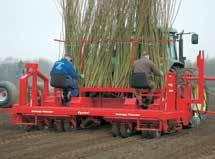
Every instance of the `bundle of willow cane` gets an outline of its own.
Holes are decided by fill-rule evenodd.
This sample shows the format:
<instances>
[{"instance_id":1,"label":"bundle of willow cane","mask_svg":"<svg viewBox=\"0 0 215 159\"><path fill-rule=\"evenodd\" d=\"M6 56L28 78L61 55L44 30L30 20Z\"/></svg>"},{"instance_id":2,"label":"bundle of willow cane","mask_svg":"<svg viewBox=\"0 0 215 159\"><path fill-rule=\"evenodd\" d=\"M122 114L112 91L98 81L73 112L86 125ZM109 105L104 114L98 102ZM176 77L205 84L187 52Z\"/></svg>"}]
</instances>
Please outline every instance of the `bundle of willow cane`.
<instances>
[{"instance_id":1,"label":"bundle of willow cane","mask_svg":"<svg viewBox=\"0 0 215 159\"><path fill-rule=\"evenodd\" d=\"M80 71L80 39L85 39L86 41L83 48L84 55L83 60L83 72L85 76L83 83L84 86L98 86L129 87L129 78L132 66L130 54L130 38L136 38L140 40L135 45L135 59L137 59L140 54L147 53L150 55L150 59L160 68L166 73L168 61L168 55L167 51L168 47L168 43L162 41L162 39L168 38L168 28L171 27L179 8L180 2L176 0L60 0L59 3L61 6L63 15L65 36L65 52L71 52L75 60L74 61L77 70Z\"/></svg>"}]
</instances>

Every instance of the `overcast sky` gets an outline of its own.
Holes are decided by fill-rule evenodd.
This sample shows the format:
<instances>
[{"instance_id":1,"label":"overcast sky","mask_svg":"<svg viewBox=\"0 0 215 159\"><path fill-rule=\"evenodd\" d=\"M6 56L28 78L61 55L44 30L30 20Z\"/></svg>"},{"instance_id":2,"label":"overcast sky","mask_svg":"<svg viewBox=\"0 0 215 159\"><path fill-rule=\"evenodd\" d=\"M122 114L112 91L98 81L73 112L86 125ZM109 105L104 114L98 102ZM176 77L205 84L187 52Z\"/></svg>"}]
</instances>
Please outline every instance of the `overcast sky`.
<instances>
[{"instance_id":1,"label":"overcast sky","mask_svg":"<svg viewBox=\"0 0 215 159\"><path fill-rule=\"evenodd\" d=\"M15 58L26 59L31 59L40 57L45 58L52 60L57 60L59 53L59 44L52 40L59 37L62 29L61 17L55 5L54 0L0 0L0 20L0 58L4 58L11 56ZM213 35L215 35L215 24L214 20L215 12L214 5L215 7L215 0L183 0L180 11L175 22L174 27L179 31L184 30L188 32L194 32L198 33L200 38L200 42L198 46L191 45L190 36L185 39L185 51L184 53L187 59L193 60L199 49L205 49L207 56L211 57L215 57L215 46L213 38Z\"/></svg>"},{"instance_id":2,"label":"overcast sky","mask_svg":"<svg viewBox=\"0 0 215 159\"><path fill-rule=\"evenodd\" d=\"M215 49L214 38L213 40L215 33L215 23L214 19L215 15L215 0L182 0L182 3L180 11L175 22L174 27L179 31L183 30L183 29L188 32L195 32L199 34L199 45L191 45L191 40L189 35L185 39L185 48L184 53L187 58L187 59L192 60L196 59L196 55L200 49L205 50L206 56L211 57L215 57Z\"/></svg>"}]
</instances>

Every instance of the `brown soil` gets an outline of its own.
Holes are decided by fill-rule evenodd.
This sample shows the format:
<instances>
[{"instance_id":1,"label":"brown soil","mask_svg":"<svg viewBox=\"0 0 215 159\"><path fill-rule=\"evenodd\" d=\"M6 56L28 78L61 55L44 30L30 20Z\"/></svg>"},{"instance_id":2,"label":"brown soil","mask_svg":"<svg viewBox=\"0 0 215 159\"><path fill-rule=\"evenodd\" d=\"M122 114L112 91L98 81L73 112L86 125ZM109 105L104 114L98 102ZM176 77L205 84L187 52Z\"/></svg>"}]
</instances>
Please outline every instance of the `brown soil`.
<instances>
[{"instance_id":1,"label":"brown soil","mask_svg":"<svg viewBox=\"0 0 215 159\"><path fill-rule=\"evenodd\" d=\"M21 128L16 128L10 125L6 114L0 114L0 159L7 159L13 158L24 159L30 159L28 158L43 159L73 158L104 159L130 159L128 158L137 159L145 159L172 159L170 158L179 159L183 158L188 159L215 159L215 117L209 117L209 119L196 128L189 129L185 129L177 133L163 136L159 139L142 139L139 135L125 139L117 138L112 138L109 127L104 127L100 129L92 130L80 130L73 132L60 133L43 131L25 132ZM210 109L215 110L212 106Z\"/></svg>"}]
</instances>

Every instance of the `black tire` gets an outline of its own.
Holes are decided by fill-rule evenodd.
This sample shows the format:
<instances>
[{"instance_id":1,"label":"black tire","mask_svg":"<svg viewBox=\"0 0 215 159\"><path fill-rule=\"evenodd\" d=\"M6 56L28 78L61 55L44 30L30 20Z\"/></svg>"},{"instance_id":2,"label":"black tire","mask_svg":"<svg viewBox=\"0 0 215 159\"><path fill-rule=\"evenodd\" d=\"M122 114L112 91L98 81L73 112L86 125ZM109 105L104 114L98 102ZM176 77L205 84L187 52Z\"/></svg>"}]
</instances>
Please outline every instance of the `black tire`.
<instances>
[{"instance_id":1,"label":"black tire","mask_svg":"<svg viewBox=\"0 0 215 159\"><path fill-rule=\"evenodd\" d=\"M26 125L25 127L24 125L24 130L27 132L33 131L33 126L31 125Z\"/></svg>"},{"instance_id":2,"label":"black tire","mask_svg":"<svg viewBox=\"0 0 215 159\"><path fill-rule=\"evenodd\" d=\"M148 135L148 131L142 131L141 133L141 137L144 138L148 138L149 134Z\"/></svg>"},{"instance_id":3,"label":"black tire","mask_svg":"<svg viewBox=\"0 0 215 159\"><path fill-rule=\"evenodd\" d=\"M13 83L6 81L1 81L0 84L0 108L7 108L12 107L12 105L16 102L18 95L18 91L16 87Z\"/></svg>"},{"instance_id":4,"label":"black tire","mask_svg":"<svg viewBox=\"0 0 215 159\"><path fill-rule=\"evenodd\" d=\"M148 134L148 138L152 139L155 138L160 138L161 136L161 132L159 131L149 131Z\"/></svg>"},{"instance_id":5,"label":"black tire","mask_svg":"<svg viewBox=\"0 0 215 159\"><path fill-rule=\"evenodd\" d=\"M38 123L37 128L39 130L44 130L46 126L44 122L42 121Z\"/></svg>"},{"instance_id":6,"label":"black tire","mask_svg":"<svg viewBox=\"0 0 215 159\"><path fill-rule=\"evenodd\" d=\"M112 131L112 136L115 137L120 136L120 127L118 123L113 123L112 125L112 129L111 133Z\"/></svg>"},{"instance_id":7,"label":"black tire","mask_svg":"<svg viewBox=\"0 0 215 159\"><path fill-rule=\"evenodd\" d=\"M28 132L33 131L39 131L40 130L38 126L36 125L26 125L24 128L24 130Z\"/></svg>"},{"instance_id":8,"label":"black tire","mask_svg":"<svg viewBox=\"0 0 215 159\"><path fill-rule=\"evenodd\" d=\"M64 120L62 119L63 120L59 120L55 122L55 130L58 132L64 132Z\"/></svg>"},{"instance_id":9,"label":"black tire","mask_svg":"<svg viewBox=\"0 0 215 159\"><path fill-rule=\"evenodd\" d=\"M69 132L70 132L77 129L77 128L73 126L69 119L65 119L64 122L64 131Z\"/></svg>"},{"instance_id":10,"label":"black tire","mask_svg":"<svg viewBox=\"0 0 215 159\"><path fill-rule=\"evenodd\" d=\"M122 138L126 138L131 136L133 134L133 130L130 128L129 128L128 124L121 124L120 127L120 133Z\"/></svg>"},{"instance_id":11,"label":"black tire","mask_svg":"<svg viewBox=\"0 0 215 159\"><path fill-rule=\"evenodd\" d=\"M55 120L53 119L48 119L48 130L51 131L56 131L56 129Z\"/></svg>"}]
</instances>

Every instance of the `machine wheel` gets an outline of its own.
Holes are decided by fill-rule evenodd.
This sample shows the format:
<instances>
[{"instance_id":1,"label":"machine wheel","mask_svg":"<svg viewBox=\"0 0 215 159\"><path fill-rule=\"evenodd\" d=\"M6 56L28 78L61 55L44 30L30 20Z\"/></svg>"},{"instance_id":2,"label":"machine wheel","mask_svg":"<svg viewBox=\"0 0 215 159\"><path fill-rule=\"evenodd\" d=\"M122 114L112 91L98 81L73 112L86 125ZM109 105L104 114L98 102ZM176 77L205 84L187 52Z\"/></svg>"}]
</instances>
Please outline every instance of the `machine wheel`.
<instances>
[{"instance_id":1,"label":"machine wheel","mask_svg":"<svg viewBox=\"0 0 215 159\"><path fill-rule=\"evenodd\" d=\"M149 136L148 131L142 131L141 133L141 137L144 138L148 138L148 134Z\"/></svg>"},{"instance_id":2,"label":"machine wheel","mask_svg":"<svg viewBox=\"0 0 215 159\"><path fill-rule=\"evenodd\" d=\"M159 131L149 131L148 134L148 138L152 139L153 138L160 138L161 136L161 132Z\"/></svg>"},{"instance_id":3,"label":"machine wheel","mask_svg":"<svg viewBox=\"0 0 215 159\"><path fill-rule=\"evenodd\" d=\"M132 135L133 131L129 126L128 124L120 124L120 133L122 138L126 138Z\"/></svg>"},{"instance_id":4,"label":"machine wheel","mask_svg":"<svg viewBox=\"0 0 215 159\"><path fill-rule=\"evenodd\" d=\"M64 120L62 119L57 121L56 121L54 125L55 125L55 130L58 132L64 132Z\"/></svg>"},{"instance_id":5,"label":"machine wheel","mask_svg":"<svg viewBox=\"0 0 215 159\"><path fill-rule=\"evenodd\" d=\"M120 127L118 123L113 123L112 126L112 136L115 137L120 136Z\"/></svg>"},{"instance_id":6,"label":"machine wheel","mask_svg":"<svg viewBox=\"0 0 215 159\"><path fill-rule=\"evenodd\" d=\"M54 119L49 119L48 122L48 130L51 131L56 131L56 127Z\"/></svg>"},{"instance_id":7,"label":"machine wheel","mask_svg":"<svg viewBox=\"0 0 215 159\"><path fill-rule=\"evenodd\" d=\"M24 130L28 132L29 132L33 130L33 126L29 125L25 126L24 125Z\"/></svg>"},{"instance_id":8,"label":"machine wheel","mask_svg":"<svg viewBox=\"0 0 215 159\"><path fill-rule=\"evenodd\" d=\"M65 119L64 122L64 131L69 132L73 130L74 128L74 127L68 119Z\"/></svg>"},{"instance_id":9,"label":"machine wheel","mask_svg":"<svg viewBox=\"0 0 215 159\"><path fill-rule=\"evenodd\" d=\"M3 108L7 108L12 106L15 102L17 98L18 94L18 92L16 86L12 83L7 81L3 81L1 82L0 83L0 107Z\"/></svg>"},{"instance_id":10,"label":"machine wheel","mask_svg":"<svg viewBox=\"0 0 215 159\"><path fill-rule=\"evenodd\" d=\"M44 122L39 122L37 126L37 129L40 130L44 130L46 125L45 124Z\"/></svg>"},{"instance_id":11,"label":"machine wheel","mask_svg":"<svg viewBox=\"0 0 215 159\"><path fill-rule=\"evenodd\" d=\"M33 131L37 131L42 130L38 127L40 126L34 125L28 125L24 127L24 130L28 132Z\"/></svg>"}]
</instances>

